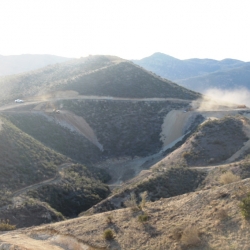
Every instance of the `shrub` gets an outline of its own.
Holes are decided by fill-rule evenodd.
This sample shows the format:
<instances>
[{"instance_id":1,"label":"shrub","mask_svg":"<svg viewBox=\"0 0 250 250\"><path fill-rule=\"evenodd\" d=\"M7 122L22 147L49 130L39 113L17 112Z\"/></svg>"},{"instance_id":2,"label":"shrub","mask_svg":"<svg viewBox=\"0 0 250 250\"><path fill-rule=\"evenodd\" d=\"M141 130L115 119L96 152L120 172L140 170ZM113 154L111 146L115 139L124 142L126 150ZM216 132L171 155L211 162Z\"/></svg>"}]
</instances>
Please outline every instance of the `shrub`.
<instances>
[{"instance_id":1,"label":"shrub","mask_svg":"<svg viewBox=\"0 0 250 250\"><path fill-rule=\"evenodd\" d=\"M141 203L140 204L141 208L144 208L145 207L148 195L147 191L144 192L140 194L141 199Z\"/></svg>"},{"instance_id":2,"label":"shrub","mask_svg":"<svg viewBox=\"0 0 250 250\"><path fill-rule=\"evenodd\" d=\"M106 240L110 240L114 239L114 233L112 229L109 228L105 230L103 234L104 239Z\"/></svg>"},{"instance_id":3,"label":"shrub","mask_svg":"<svg viewBox=\"0 0 250 250\"><path fill-rule=\"evenodd\" d=\"M15 230L16 228L16 226L14 225L9 224L9 220L1 220L0 223L0 231L6 231Z\"/></svg>"},{"instance_id":4,"label":"shrub","mask_svg":"<svg viewBox=\"0 0 250 250\"><path fill-rule=\"evenodd\" d=\"M226 210L224 209L219 209L216 214L217 219L222 220L226 220L224 219L228 218L228 214Z\"/></svg>"},{"instance_id":5,"label":"shrub","mask_svg":"<svg viewBox=\"0 0 250 250\"><path fill-rule=\"evenodd\" d=\"M130 198L124 202L124 204L126 207L130 207L132 210L136 210L139 209L137 205L137 201L135 193L133 193L135 192L131 193Z\"/></svg>"},{"instance_id":6,"label":"shrub","mask_svg":"<svg viewBox=\"0 0 250 250\"><path fill-rule=\"evenodd\" d=\"M195 226L189 226L185 228L182 234L181 239L182 244L186 245L187 246L196 246L200 244L201 242L200 238L199 237L199 231L197 227Z\"/></svg>"},{"instance_id":7,"label":"shrub","mask_svg":"<svg viewBox=\"0 0 250 250\"><path fill-rule=\"evenodd\" d=\"M186 159L191 157L192 153L190 152L184 152L182 155L182 157Z\"/></svg>"},{"instance_id":8,"label":"shrub","mask_svg":"<svg viewBox=\"0 0 250 250\"><path fill-rule=\"evenodd\" d=\"M247 219L249 219L250 217L250 193L249 193L246 198L242 199L242 200L239 206L241 210L242 215Z\"/></svg>"},{"instance_id":9,"label":"shrub","mask_svg":"<svg viewBox=\"0 0 250 250\"><path fill-rule=\"evenodd\" d=\"M107 224L109 224L113 223L112 219L113 221L113 216L112 215L108 215L107 214L106 219Z\"/></svg>"},{"instance_id":10,"label":"shrub","mask_svg":"<svg viewBox=\"0 0 250 250\"><path fill-rule=\"evenodd\" d=\"M174 229L172 235L173 233L173 238L176 240L180 240L183 232L184 231L180 228L178 227Z\"/></svg>"},{"instance_id":11,"label":"shrub","mask_svg":"<svg viewBox=\"0 0 250 250\"><path fill-rule=\"evenodd\" d=\"M147 220L148 222L149 216L146 214L142 214L138 216L138 221L142 223L146 222Z\"/></svg>"},{"instance_id":12,"label":"shrub","mask_svg":"<svg viewBox=\"0 0 250 250\"><path fill-rule=\"evenodd\" d=\"M227 184L239 181L240 179L240 177L235 175L230 171L223 173L220 177L219 179L220 183L224 185Z\"/></svg>"}]
</instances>

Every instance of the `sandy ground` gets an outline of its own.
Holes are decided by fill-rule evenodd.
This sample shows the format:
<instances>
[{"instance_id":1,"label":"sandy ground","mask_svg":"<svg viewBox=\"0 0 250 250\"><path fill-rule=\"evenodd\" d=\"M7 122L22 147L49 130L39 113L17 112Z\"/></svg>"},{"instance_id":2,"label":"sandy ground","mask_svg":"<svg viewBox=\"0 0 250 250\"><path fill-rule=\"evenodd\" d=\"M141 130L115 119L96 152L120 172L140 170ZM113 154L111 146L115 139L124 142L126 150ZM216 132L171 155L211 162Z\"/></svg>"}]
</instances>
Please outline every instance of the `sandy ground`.
<instances>
[{"instance_id":1,"label":"sandy ground","mask_svg":"<svg viewBox=\"0 0 250 250\"><path fill-rule=\"evenodd\" d=\"M68 111L60 111L60 114L55 116L55 120L61 125L69 128L70 129L75 131L81 134L96 146L102 151L103 151L103 147L99 142L93 130L89 125L84 118L76 115Z\"/></svg>"},{"instance_id":2,"label":"sandy ground","mask_svg":"<svg viewBox=\"0 0 250 250\"><path fill-rule=\"evenodd\" d=\"M162 141L164 147L175 141L184 135L185 129L187 125L188 121L193 114L193 112L186 112L179 110L171 110L166 116L162 125L161 141Z\"/></svg>"},{"instance_id":3,"label":"sandy ground","mask_svg":"<svg viewBox=\"0 0 250 250\"><path fill-rule=\"evenodd\" d=\"M6 234L0 235L1 239L0 240L0 250L95 250L86 244L79 242L73 237L66 235L53 234L45 231L39 233L26 235L22 233Z\"/></svg>"}]
</instances>

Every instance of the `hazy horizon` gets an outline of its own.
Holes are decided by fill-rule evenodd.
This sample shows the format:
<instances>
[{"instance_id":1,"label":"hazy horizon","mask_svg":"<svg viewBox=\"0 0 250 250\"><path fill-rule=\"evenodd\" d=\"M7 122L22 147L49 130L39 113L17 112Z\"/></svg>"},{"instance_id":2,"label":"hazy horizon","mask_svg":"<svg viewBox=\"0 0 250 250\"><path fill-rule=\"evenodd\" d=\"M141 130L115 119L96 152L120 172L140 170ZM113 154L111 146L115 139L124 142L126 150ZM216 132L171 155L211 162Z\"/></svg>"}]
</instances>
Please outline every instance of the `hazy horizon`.
<instances>
[{"instance_id":1,"label":"hazy horizon","mask_svg":"<svg viewBox=\"0 0 250 250\"><path fill-rule=\"evenodd\" d=\"M0 24L1 40L0 55L41 54L48 54L73 58L85 57L91 54L115 55L127 59L139 59L149 56L158 51L179 59L200 58L209 58L217 60L232 58L244 61L250 61L250 53L248 49L250 38L247 34L249 19L249 12L250 2L246 0L237 1L233 0L207 0L203 1L197 0L163 0L153 1L149 0L127 1L105 0L73 0L69 1L49 0L40 1L22 0L1 0L0 17Z\"/></svg>"}]
</instances>

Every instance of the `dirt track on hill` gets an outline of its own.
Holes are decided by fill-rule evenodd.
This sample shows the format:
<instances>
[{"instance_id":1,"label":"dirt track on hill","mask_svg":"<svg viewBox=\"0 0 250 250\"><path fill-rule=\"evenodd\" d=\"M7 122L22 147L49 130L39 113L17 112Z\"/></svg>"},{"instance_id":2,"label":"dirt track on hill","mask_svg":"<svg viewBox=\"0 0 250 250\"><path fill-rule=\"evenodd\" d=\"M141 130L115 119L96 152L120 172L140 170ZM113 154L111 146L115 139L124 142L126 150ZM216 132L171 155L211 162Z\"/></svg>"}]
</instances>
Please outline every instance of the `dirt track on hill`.
<instances>
[{"instance_id":1,"label":"dirt track on hill","mask_svg":"<svg viewBox=\"0 0 250 250\"><path fill-rule=\"evenodd\" d=\"M58 170L55 177L52 178L35 184L31 185L13 192L13 197L19 196L27 192L27 191L36 189L42 186L54 183L58 183L61 179L60 172L61 174L61 171L71 166L73 164L71 163L64 163L58 167Z\"/></svg>"},{"instance_id":2,"label":"dirt track on hill","mask_svg":"<svg viewBox=\"0 0 250 250\"><path fill-rule=\"evenodd\" d=\"M76 95L68 94L70 95L66 95L60 94L62 95L55 95L55 97L45 96L39 96L32 98L27 98L27 100L24 100L24 103L12 103L4 105L0 107L0 111L4 111L10 109L18 109L23 107L23 106L39 104L47 102L52 102L60 100L102 100L123 101L133 101L137 102L142 101L150 101L165 102L163 101L180 102L187 103L187 104L191 102L191 100L180 99L176 98L123 98L119 97L101 96L92 96Z\"/></svg>"},{"instance_id":3,"label":"dirt track on hill","mask_svg":"<svg viewBox=\"0 0 250 250\"><path fill-rule=\"evenodd\" d=\"M58 183L61 179L61 175L60 175L63 170L73 165L71 164L73 163L63 163L65 164L61 164L58 168L58 170L55 176L56 177L50 178L52 179L45 180L41 182L37 183L31 185L20 189L13 192L12 195L12 203L14 204L16 203L15 198L22 195L30 190L32 190L36 189L45 185L53 184L54 183ZM8 205L1 207L0 210L2 210L6 209L9 205Z\"/></svg>"}]
</instances>

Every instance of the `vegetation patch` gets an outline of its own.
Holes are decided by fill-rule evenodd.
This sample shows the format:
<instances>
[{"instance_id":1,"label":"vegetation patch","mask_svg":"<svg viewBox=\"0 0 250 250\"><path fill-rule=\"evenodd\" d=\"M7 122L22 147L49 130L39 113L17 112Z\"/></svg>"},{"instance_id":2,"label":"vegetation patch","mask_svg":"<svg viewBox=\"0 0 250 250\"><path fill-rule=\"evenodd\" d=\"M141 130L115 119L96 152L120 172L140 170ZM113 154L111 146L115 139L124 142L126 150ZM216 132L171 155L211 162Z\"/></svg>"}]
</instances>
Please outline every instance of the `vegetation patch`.
<instances>
[{"instance_id":1,"label":"vegetation patch","mask_svg":"<svg viewBox=\"0 0 250 250\"><path fill-rule=\"evenodd\" d=\"M226 171L228 172L223 173L219 178L220 183L224 185L226 184L230 184L230 183L239 181L241 178L238 176L234 174L230 171Z\"/></svg>"},{"instance_id":2,"label":"vegetation patch","mask_svg":"<svg viewBox=\"0 0 250 250\"><path fill-rule=\"evenodd\" d=\"M56 175L57 169L59 165L69 161L68 158L46 147L36 140L19 129L7 120L1 117L2 125L2 129L0 132L0 156L1 160L0 165L0 193L3 194L0 201L0 206L8 203L13 192L21 188L52 178Z\"/></svg>"},{"instance_id":3,"label":"vegetation patch","mask_svg":"<svg viewBox=\"0 0 250 250\"><path fill-rule=\"evenodd\" d=\"M110 228L106 229L103 233L103 236L105 240L110 240L114 239L115 235L114 237L114 231L111 229Z\"/></svg>"},{"instance_id":4,"label":"vegetation patch","mask_svg":"<svg viewBox=\"0 0 250 250\"><path fill-rule=\"evenodd\" d=\"M248 193L247 197L243 199L242 200L239 206L242 214L244 218L249 219L250 219L250 193Z\"/></svg>"},{"instance_id":5,"label":"vegetation patch","mask_svg":"<svg viewBox=\"0 0 250 250\"><path fill-rule=\"evenodd\" d=\"M138 216L138 221L142 223L144 223L148 221L149 219L149 218L148 214L144 213Z\"/></svg>"},{"instance_id":6,"label":"vegetation patch","mask_svg":"<svg viewBox=\"0 0 250 250\"><path fill-rule=\"evenodd\" d=\"M16 228L16 226L15 225L11 225L8 219L6 220L0 220L0 231L6 231L15 230Z\"/></svg>"},{"instance_id":7,"label":"vegetation patch","mask_svg":"<svg viewBox=\"0 0 250 250\"><path fill-rule=\"evenodd\" d=\"M28 192L28 195L32 197L48 203L52 207L63 214L64 216L71 217L76 217L79 213L88 209L108 196L110 193L108 186L101 181L106 178L102 174L103 170L98 169L93 167L89 168L80 164L76 164L65 170L59 182L49 185L42 186L42 187Z\"/></svg>"},{"instance_id":8,"label":"vegetation patch","mask_svg":"<svg viewBox=\"0 0 250 250\"><path fill-rule=\"evenodd\" d=\"M181 243L186 246L197 246L201 244L201 240L199 236L199 229L195 226L187 226L183 231L181 238Z\"/></svg>"}]
</instances>

